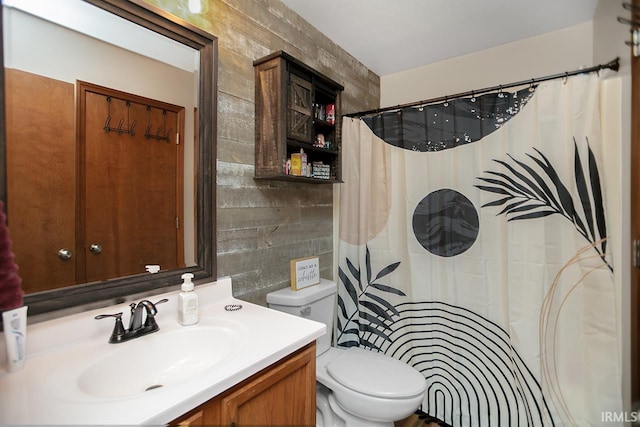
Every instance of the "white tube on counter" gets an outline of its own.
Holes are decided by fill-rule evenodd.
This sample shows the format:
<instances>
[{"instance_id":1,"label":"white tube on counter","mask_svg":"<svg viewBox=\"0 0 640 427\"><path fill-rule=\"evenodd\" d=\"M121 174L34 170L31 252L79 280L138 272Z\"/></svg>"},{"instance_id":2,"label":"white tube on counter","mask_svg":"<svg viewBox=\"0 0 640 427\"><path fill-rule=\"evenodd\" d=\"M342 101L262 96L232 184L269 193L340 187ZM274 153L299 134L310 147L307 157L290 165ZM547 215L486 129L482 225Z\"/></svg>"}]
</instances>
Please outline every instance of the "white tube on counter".
<instances>
[{"instance_id":1,"label":"white tube on counter","mask_svg":"<svg viewBox=\"0 0 640 427\"><path fill-rule=\"evenodd\" d=\"M23 306L15 309L6 311L2 313L4 331L7 353L7 372L17 372L23 368L26 356L26 332L27 306Z\"/></svg>"}]
</instances>

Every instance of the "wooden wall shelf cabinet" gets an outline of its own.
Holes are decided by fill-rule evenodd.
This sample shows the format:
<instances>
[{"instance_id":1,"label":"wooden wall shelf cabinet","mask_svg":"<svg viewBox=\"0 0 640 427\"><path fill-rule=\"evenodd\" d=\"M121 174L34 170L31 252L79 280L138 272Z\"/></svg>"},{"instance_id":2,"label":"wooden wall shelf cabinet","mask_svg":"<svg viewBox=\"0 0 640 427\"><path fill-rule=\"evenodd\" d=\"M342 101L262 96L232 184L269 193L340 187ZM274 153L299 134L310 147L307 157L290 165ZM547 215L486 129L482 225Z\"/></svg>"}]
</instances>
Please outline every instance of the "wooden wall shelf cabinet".
<instances>
[{"instance_id":1,"label":"wooden wall shelf cabinet","mask_svg":"<svg viewBox=\"0 0 640 427\"><path fill-rule=\"evenodd\" d=\"M255 156L255 179L287 180L314 183L336 183L341 182L341 92L345 89L342 85L314 70L285 52L279 51L254 61L255 77L255 117L256 133ZM306 155L308 163L316 172L314 177L294 174L287 170L287 160L292 158L292 154L299 154L302 149Z\"/></svg>"},{"instance_id":2,"label":"wooden wall shelf cabinet","mask_svg":"<svg viewBox=\"0 0 640 427\"><path fill-rule=\"evenodd\" d=\"M198 427L202 426L263 425L315 426L316 396L316 346L313 342L254 375L175 420L169 425Z\"/></svg>"}]
</instances>

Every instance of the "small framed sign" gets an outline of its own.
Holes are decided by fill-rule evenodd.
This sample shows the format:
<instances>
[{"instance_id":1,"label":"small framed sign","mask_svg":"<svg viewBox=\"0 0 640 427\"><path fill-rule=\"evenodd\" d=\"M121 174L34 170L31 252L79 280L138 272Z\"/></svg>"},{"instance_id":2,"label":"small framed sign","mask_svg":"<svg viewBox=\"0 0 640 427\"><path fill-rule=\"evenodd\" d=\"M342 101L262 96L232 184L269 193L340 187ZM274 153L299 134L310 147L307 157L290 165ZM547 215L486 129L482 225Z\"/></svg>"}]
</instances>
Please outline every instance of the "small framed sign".
<instances>
[{"instance_id":1,"label":"small framed sign","mask_svg":"<svg viewBox=\"0 0 640 427\"><path fill-rule=\"evenodd\" d=\"M319 257L308 257L292 260L290 261L291 279L291 288L294 290L299 290L309 286L315 285L320 283Z\"/></svg>"}]
</instances>

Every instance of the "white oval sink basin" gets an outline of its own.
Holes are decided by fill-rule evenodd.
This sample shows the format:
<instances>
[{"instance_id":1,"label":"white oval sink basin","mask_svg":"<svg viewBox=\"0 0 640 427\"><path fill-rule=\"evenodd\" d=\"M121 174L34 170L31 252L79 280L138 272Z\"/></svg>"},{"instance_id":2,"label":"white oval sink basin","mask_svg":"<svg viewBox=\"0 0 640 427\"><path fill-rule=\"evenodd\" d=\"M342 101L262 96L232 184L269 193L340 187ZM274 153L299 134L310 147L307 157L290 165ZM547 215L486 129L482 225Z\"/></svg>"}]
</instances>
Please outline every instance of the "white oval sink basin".
<instances>
[{"instance_id":1,"label":"white oval sink basin","mask_svg":"<svg viewBox=\"0 0 640 427\"><path fill-rule=\"evenodd\" d=\"M116 347L105 356L79 372L76 383L81 391L92 396L102 398L121 398L172 385L189 378L217 364L231 356L239 349L239 341L233 328L213 326L200 327L196 326L163 333L156 333L119 344L111 344Z\"/></svg>"}]
</instances>

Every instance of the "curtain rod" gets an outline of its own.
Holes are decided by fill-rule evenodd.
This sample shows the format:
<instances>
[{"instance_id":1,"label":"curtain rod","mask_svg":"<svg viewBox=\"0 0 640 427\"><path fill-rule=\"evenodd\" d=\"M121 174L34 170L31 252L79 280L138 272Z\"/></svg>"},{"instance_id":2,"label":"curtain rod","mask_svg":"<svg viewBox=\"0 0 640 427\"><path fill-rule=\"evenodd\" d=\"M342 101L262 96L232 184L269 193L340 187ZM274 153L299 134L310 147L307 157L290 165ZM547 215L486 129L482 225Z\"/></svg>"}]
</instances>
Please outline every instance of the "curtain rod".
<instances>
[{"instance_id":1,"label":"curtain rod","mask_svg":"<svg viewBox=\"0 0 640 427\"><path fill-rule=\"evenodd\" d=\"M542 82L560 78L565 78L580 74L585 74L593 72L598 72L603 69L610 69L617 72L620 66L619 57L605 64L598 65L588 68L527 80L465 92L414 102L387 107L352 113L344 115L344 117L357 117L405 108L441 102L469 96L475 96L481 94L505 89L518 86L531 85Z\"/></svg>"}]
</instances>

